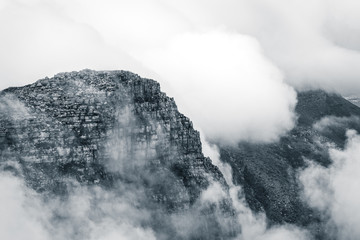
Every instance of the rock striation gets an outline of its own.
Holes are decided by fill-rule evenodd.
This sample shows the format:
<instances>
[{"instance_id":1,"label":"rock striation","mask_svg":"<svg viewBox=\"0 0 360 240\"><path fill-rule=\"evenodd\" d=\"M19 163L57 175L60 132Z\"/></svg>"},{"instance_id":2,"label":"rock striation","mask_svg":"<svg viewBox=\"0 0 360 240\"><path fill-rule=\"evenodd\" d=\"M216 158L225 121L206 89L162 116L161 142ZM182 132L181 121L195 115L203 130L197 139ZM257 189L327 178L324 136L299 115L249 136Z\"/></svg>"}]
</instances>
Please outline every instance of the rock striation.
<instances>
[{"instance_id":1,"label":"rock striation","mask_svg":"<svg viewBox=\"0 0 360 240\"><path fill-rule=\"evenodd\" d=\"M198 203L202 192L208 188L212 182L220 183L225 192L228 188L220 171L212 164L210 159L203 156L199 133L194 129L190 120L178 111L174 100L160 91L160 85L156 82L125 71L99 71L84 70L79 72L60 73L51 78L42 79L33 84L17 88L10 88L0 92L0 162L3 169L25 178L26 184L40 193L66 196L69 191L69 181L74 181L86 186L99 186L105 189L115 189L128 184L133 189L143 188L145 198L139 200L141 207L153 210L155 220L150 224L157 231L163 231L163 225L168 225L166 218L156 216L160 210L167 213L177 213L188 210ZM237 230L231 227L222 228L215 214L214 206L207 206L199 218L205 215L204 225L190 232L188 238L205 239L215 239L235 235ZM231 222L233 217L229 198L224 200L220 207L222 215ZM171 226L166 226L166 232L176 239L176 234Z\"/></svg>"}]
</instances>

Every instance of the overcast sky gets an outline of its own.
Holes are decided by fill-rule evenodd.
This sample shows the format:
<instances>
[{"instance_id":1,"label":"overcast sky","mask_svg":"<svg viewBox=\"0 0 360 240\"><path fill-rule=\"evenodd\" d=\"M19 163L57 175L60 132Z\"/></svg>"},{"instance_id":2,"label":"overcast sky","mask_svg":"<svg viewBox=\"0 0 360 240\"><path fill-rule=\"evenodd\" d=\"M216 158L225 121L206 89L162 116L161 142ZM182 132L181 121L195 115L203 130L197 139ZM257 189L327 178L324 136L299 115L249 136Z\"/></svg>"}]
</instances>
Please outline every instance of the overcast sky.
<instances>
[{"instance_id":1,"label":"overcast sky","mask_svg":"<svg viewBox=\"0 0 360 240\"><path fill-rule=\"evenodd\" d=\"M0 24L1 36L0 40L1 88L33 82L47 75L51 76L58 72L77 70L84 68L101 69L126 69L134 71L144 76L149 76L154 69L142 60L141 55L156 48L163 47L185 34L200 33L222 29L223 33L253 36L260 45L261 53L265 56L284 73L286 82L297 87L318 87L336 90L346 94L351 91L360 92L360 16L358 12L360 4L357 0L316 0L312 1L260 0L181 0L105 0L101 1L83 0L0 0ZM228 64L232 59L222 59L223 64ZM249 53L244 51L245 58Z\"/></svg>"},{"instance_id":2,"label":"overcast sky","mask_svg":"<svg viewBox=\"0 0 360 240\"><path fill-rule=\"evenodd\" d=\"M355 0L314 0L310 1L266 0L113 0L0 0L0 89L12 86L20 86L60 72L79 70L86 68L101 70L123 69L133 71L144 77L153 78L162 83L162 89L176 100L181 111L193 119L209 138L216 138L232 143L243 139L253 141L273 141L293 126L295 120L293 111L296 103L296 89L320 88L345 94L360 94L360 13L360 2Z\"/></svg>"}]
</instances>

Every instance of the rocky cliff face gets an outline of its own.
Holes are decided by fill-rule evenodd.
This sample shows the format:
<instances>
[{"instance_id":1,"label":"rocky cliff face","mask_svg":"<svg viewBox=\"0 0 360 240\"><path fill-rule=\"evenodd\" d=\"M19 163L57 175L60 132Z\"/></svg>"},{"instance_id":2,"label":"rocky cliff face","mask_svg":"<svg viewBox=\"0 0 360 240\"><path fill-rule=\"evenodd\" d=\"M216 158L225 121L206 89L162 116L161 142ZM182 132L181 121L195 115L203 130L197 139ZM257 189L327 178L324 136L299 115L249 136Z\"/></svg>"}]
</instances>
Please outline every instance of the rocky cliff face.
<instances>
[{"instance_id":1,"label":"rocky cliff face","mask_svg":"<svg viewBox=\"0 0 360 240\"><path fill-rule=\"evenodd\" d=\"M43 79L24 87L7 89L0 93L0 162L3 169L24 177L27 185L46 196L67 196L71 189L69 182L75 181L83 186L98 186L106 190L116 189L122 194L120 189L126 188L130 191L141 191L144 195L133 203L138 207L150 211L152 219L141 224L154 228L160 239L177 238L199 239L220 238L235 236L238 229L231 225L233 214L229 198L224 198L218 208L213 203L199 208L202 192L215 182L220 184L225 193L228 188L220 171L212 164L210 159L203 156L199 133L194 129L190 120L179 112L174 101L161 92L159 84L153 80L141 78L137 75L123 71L99 72L86 70L79 72L63 73L50 78ZM196 227L188 228L186 237L177 232L170 219L163 214L177 214L191 211L195 204L198 214L191 216L198 219ZM224 227L223 220L228 222Z\"/></svg>"}]
</instances>

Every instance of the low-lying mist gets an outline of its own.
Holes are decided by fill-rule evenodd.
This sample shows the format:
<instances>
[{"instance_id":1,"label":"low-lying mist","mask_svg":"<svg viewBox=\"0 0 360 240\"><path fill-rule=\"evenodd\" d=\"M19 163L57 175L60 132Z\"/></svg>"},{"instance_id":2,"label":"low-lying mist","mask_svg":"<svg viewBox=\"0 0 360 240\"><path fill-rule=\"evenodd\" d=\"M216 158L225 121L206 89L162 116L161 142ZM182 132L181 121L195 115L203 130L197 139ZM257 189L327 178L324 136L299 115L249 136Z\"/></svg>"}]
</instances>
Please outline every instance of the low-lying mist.
<instances>
[{"instance_id":1,"label":"low-lying mist","mask_svg":"<svg viewBox=\"0 0 360 240\"><path fill-rule=\"evenodd\" d=\"M356 131L352 130L348 130L346 134L347 140L344 149L336 148L334 145L324 146L329 148L329 152L332 162L329 167L324 167L309 161L307 168L300 172L299 179L303 186L303 198L309 205L321 213L323 219L326 224L328 235L336 239L341 239L354 240L360 238L360 233L359 229L360 217L358 213L358 208L360 200L360 196L358 193L358 187L360 183L360 179L359 175L360 169L360 137ZM327 119L317 124L317 127L323 125L331 120ZM332 118L332 124L340 124L341 122L333 120ZM347 119L339 119L343 122Z\"/></svg>"},{"instance_id":2,"label":"low-lying mist","mask_svg":"<svg viewBox=\"0 0 360 240\"><path fill-rule=\"evenodd\" d=\"M241 227L242 231L235 239L248 240L283 240L287 239L298 240L305 240L312 239L311 234L305 229L289 224L277 225L270 227L268 225L265 213L253 213L247 204L241 187L233 184L232 170L229 164L225 163L220 160L220 154L217 146L209 143L203 138L202 141L204 154L212 159L213 164L218 167L224 176L229 187L229 193L235 210L238 223ZM213 189L212 196L218 196L222 193Z\"/></svg>"}]
</instances>

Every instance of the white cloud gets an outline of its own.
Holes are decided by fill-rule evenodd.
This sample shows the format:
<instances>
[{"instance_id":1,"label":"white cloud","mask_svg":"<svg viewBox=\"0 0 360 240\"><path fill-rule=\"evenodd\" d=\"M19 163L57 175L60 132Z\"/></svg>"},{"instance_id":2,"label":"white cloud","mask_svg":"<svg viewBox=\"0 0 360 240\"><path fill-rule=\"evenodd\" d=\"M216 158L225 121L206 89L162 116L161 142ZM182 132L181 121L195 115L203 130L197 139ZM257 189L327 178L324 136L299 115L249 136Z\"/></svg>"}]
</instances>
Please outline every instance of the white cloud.
<instances>
[{"instance_id":1,"label":"white cloud","mask_svg":"<svg viewBox=\"0 0 360 240\"><path fill-rule=\"evenodd\" d=\"M39 218L40 212L34 216L33 212L38 206L36 201L29 201L29 196L35 196L34 192L26 189L21 181L14 177L2 173L0 176L0 192L1 190L0 199L0 239L8 240L13 239L45 240L50 238L50 237L41 223Z\"/></svg>"},{"instance_id":2,"label":"white cloud","mask_svg":"<svg viewBox=\"0 0 360 240\"><path fill-rule=\"evenodd\" d=\"M286 81L298 88L324 88L346 94L352 92L357 94L360 90L360 74L358 70L360 66L359 37L360 30L359 17L357 10L360 6L358 1L354 0L325 0L305 1L297 0L293 1L279 0L242 0L238 1L232 0L219 1L215 0L210 1L200 0L194 2L189 0L179 1L169 0L170 4L180 11L195 23L206 28L210 28L214 26L225 26L229 29L235 30L241 33L251 35L257 38L264 49L265 53L285 74Z\"/></svg>"},{"instance_id":3,"label":"white cloud","mask_svg":"<svg viewBox=\"0 0 360 240\"><path fill-rule=\"evenodd\" d=\"M347 132L348 141L344 150L334 149L329 149L330 156L333 161L332 165L327 168L312 164L300 173L300 179L304 186L304 197L311 206L321 211L330 217L329 224L335 224L338 230L337 234L340 239L347 239L351 240L360 238L360 215L358 209L360 199L360 195L358 189L360 182L359 171L360 173L360 136L352 129Z\"/></svg>"},{"instance_id":4,"label":"white cloud","mask_svg":"<svg viewBox=\"0 0 360 240\"><path fill-rule=\"evenodd\" d=\"M208 188L201 193L200 200L204 202L217 203L226 198L227 197L226 193L219 182L213 182Z\"/></svg>"},{"instance_id":5,"label":"white cloud","mask_svg":"<svg viewBox=\"0 0 360 240\"><path fill-rule=\"evenodd\" d=\"M359 38L360 26L357 11L360 2L353 0L315 0L310 2L278 0L267 1L263 0L225 0L169 1L155 0L125 0L87 1L83 0L63 1L56 0L48 1L41 0L25 1L0 0L1 22L0 27L2 34L0 45L2 54L0 58L2 67L0 88L32 82L38 78L61 71L77 70L81 68L108 69L128 69L147 75L152 70L146 70L132 58L153 47L162 47L174 36L188 32L208 31L221 27L238 33L251 35L257 38L264 49L265 54L285 73L286 81L299 88L310 87L319 87L339 91L344 94L352 92L356 93L360 92L359 70L360 49Z\"/></svg>"},{"instance_id":6,"label":"white cloud","mask_svg":"<svg viewBox=\"0 0 360 240\"><path fill-rule=\"evenodd\" d=\"M199 34L187 34L176 37L170 44L163 48L151 50L144 55L143 60L144 64L159 74L163 80L168 82L170 86L166 91L175 97L181 111L191 118L205 133L209 138L222 141L224 143L235 143L241 140L260 141L265 142L275 140L282 134L293 127L294 116L293 112L296 102L296 94L294 90L283 82L282 73L262 55L261 49L256 39L236 33L230 33L223 31L213 31Z\"/></svg>"},{"instance_id":7,"label":"white cloud","mask_svg":"<svg viewBox=\"0 0 360 240\"><path fill-rule=\"evenodd\" d=\"M77 22L67 15L65 11L52 2L48 3L40 0L28 2L8 1L1 0L6 3L0 11L0 29L2 33L0 41L0 64L2 68L0 75L0 89L12 86L18 86L30 83L46 76L51 76L59 72L78 70L86 68L101 69L127 69L140 72L141 66L126 53L119 48L114 48L107 44L97 30L86 24Z\"/></svg>"},{"instance_id":8,"label":"white cloud","mask_svg":"<svg viewBox=\"0 0 360 240\"><path fill-rule=\"evenodd\" d=\"M54 197L44 200L44 196L39 195L31 189L27 188L21 179L5 173L1 173L0 178L0 188L1 192L0 199L0 238L5 240L18 239L42 240L53 239L61 240L68 239L81 239L102 240L123 239L121 240L146 239L156 239L155 235L151 228L141 227L140 222L150 217L146 211L137 208L132 205L133 201L137 201L130 193L126 193L120 198L113 192L108 192L96 187L92 188L81 187L75 184L68 199Z\"/></svg>"},{"instance_id":9,"label":"white cloud","mask_svg":"<svg viewBox=\"0 0 360 240\"><path fill-rule=\"evenodd\" d=\"M327 116L325 117L324 117L318 121L313 125L313 128L318 131L325 131L329 129L329 127L337 127L342 129L346 129L347 125L349 125L349 123L360 123L360 118L356 116L346 117L339 117L331 116Z\"/></svg>"}]
</instances>

